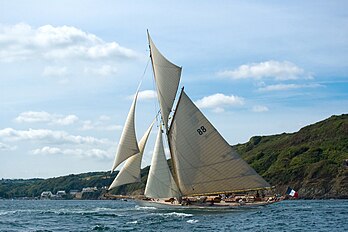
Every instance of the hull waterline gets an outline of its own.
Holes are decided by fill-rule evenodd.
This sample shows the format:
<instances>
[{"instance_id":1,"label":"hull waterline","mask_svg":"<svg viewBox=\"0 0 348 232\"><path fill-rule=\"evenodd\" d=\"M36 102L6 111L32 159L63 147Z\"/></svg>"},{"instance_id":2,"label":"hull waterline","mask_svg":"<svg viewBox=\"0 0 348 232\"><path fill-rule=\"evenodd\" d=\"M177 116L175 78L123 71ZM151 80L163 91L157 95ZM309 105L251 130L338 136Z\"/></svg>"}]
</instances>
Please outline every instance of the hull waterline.
<instances>
[{"instance_id":1,"label":"hull waterline","mask_svg":"<svg viewBox=\"0 0 348 232\"><path fill-rule=\"evenodd\" d=\"M225 202L210 204L212 203L193 203L189 205L175 204L173 204L169 202L159 201L139 200L135 200L136 204L142 207L153 207L157 209L217 209L215 210L224 209L250 209L268 205L275 203L274 201L270 202L264 202L244 203L225 203Z\"/></svg>"}]
</instances>

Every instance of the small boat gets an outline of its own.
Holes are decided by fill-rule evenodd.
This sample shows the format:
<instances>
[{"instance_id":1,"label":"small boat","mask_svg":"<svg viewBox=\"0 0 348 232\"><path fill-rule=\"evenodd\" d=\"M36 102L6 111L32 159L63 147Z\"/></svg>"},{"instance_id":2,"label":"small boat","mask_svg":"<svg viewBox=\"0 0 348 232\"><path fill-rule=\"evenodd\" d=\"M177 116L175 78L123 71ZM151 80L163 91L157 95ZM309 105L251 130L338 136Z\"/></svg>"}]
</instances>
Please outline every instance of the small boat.
<instances>
[{"instance_id":1,"label":"small boat","mask_svg":"<svg viewBox=\"0 0 348 232\"><path fill-rule=\"evenodd\" d=\"M156 142L143 199L136 201L142 205L150 205L168 207L202 207L229 208L259 206L273 203L275 199L265 198L254 199L246 197L247 192L269 190L271 186L256 171L247 164L227 142L193 102L182 88L174 110L173 107L180 81L182 68L174 64L164 57L156 47L148 32L148 37L152 67L155 80L160 108L160 117ZM125 161L124 165L110 186L109 190L121 185L140 181L141 162L146 143L155 121L150 126L138 143L136 138L135 125L135 112L137 99L140 86L139 86L130 109L120 140L111 172L115 170L119 165ZM172 163L172 170L169 168L164 150L163 137L167 140ZM244 197L236 198L234 194L244 192Z\"/></svg>"}]
</instances>

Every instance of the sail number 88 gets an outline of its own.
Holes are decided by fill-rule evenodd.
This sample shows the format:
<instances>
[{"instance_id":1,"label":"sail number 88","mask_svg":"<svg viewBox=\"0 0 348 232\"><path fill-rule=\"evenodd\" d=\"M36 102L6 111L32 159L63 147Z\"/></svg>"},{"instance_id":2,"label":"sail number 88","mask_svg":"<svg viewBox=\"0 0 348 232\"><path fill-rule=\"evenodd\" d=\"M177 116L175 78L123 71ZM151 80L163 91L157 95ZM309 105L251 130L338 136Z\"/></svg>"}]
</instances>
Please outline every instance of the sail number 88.
<instances>
[{"instance_id":1,"label":"sail number 88","mask_svg":"<svg viewBox=\"0 0 348 232\"><path fill-rule=\"evenodd\" d=\"M201 135L202 135L207 131L205 127L203 126L202 126L198 129L197 130L198 134Z\"/></svg>"}]
</instances>

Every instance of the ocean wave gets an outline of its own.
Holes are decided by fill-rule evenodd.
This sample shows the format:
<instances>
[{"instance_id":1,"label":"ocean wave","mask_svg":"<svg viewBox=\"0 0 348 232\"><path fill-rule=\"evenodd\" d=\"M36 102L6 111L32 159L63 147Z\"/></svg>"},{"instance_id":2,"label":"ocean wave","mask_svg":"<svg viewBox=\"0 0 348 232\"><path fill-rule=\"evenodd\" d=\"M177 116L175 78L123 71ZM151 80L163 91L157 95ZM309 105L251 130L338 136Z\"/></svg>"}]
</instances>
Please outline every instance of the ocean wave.
<instances>
[{"instance_id":1,"label":"ocean wave","mask_svg":"<svg viewBox=\"0 0 348 232\"><path fill-rule=\"evenodd\" d=\"M154 215L158 215L166 217L178 217L182 218L187 217L191 217L194 215L185 213L174 212L170 212L172 213L157 213Z\"/></svg>"},{"instance_id":2,"label":"ocean wave","mask_svg":"<svg viewBox=\"0 0 348 232\"><path fill-rule=\"evenodd\" d=\"M111 208L97 208L93 209L59 209L55 210L33 209L27 209L23 210L23 209L14 210L0 211L0 216L10 215L21 214L31 214L48 215L52 214L59 215L88 215L109 216L122 216L122 213L118 210Z\"/></svg>"},{"instance_id":3,"label":"ocean wave","mask_svg":"<svg viewBox=\"0 0 348 232\"><path fill-rule=\"evenodd\" d=\"M97 225L93 227L92 231L103 231L111 229L110 228L106 226L102 225Z\"/></svg>"},{"instance_id":4,"label":"ocean wave","mask_svg":"<svg viewBox=\"0 0 348 232\"><path fill-rule=\"evenodd\" d=\"M135 208L137 210L153 210L158 209L156 207L148 206L140 206L136 205Z\"/></svg>"},{"instance_id":5,"label":"ocean wave","mask_svg":"<svg viewBox=\"0 0 348 232\"><path fill-rule=\"evenodd\" d=\"M97 208L93 209L68 209L48 210L36 210L35 213L43 215L49 214L62 215L85 215L105 216L116 217L123 216L122 213L121 214L119 210L111 209L113 208L108 209L104 208Z\"/></svg>"},{"instance_id":6,"label":"ocean wave","mask_svg":"<svg viewBox=\"0 0 348 232\"><path fill-rule=\"evenodd\" d=\"M116 209L115 208L103 207L98 207L93 210L98 211L115 211Z\"/></svg>"},{"instance_id":7,"label":"ocean wave","mask_svg":"<svg viewBox=\"0 0 348 232\"><path fill-rule=\"evenodd\" d=\"M12 212L6 211L0 211L0 216L10 214Z\"/></svg>"},{"instance_id":8,"label":"ocean wave","mask_svg":"<svg viewBox=\"0 0 348 232\"><path fill-rule=\"evenodd\" d=\"M136 219L135 221L127 222L127 224L137 224L138 222Z\"/></svg>"},{"instance_id":9,"label":"ocean wave","mask_svg":"<svg viewBox=\"0 0 348 232\"><path fill-rule=\"evenodd\" d=\"M12 210L0 211L0 215L6 215L21 214L23 213L28 214L34 213L38 212L38 210L34 210L30 209L26 210L19 209L15 210Z\"/></svg>"},{"instance_id":10,"label":"ocean wave","mask_svg":"<svg viewBox=\"0 0 348 232\"><path fill-rule=\"evenodd\" d=\"M285 201L255 210L244 210L234 211L222 209L218 210L206 210L186 208L171 208L167 209L150 207L134 207L135 204L111 201L29 201L20 200L16 201L0 201L0 231L70 231L139 231L143 230L150 231L189 231L194 230L217 231L221 230L252 231L268 231L273 232L293 230L314 231L346 231L348 201Z\"/></svg>"},{"instance_id":11,"label":"ocean wave","mask_svg":"<svg viewBox=\"0 0 348 232\"><path fill-rule=\"evenodd\" d=\"M193 215L192 214L182 213L174 212L170 212L172 213L168 213L166 214L170 216L185 217L192 217Z\"/></svg>"}]
</instances>

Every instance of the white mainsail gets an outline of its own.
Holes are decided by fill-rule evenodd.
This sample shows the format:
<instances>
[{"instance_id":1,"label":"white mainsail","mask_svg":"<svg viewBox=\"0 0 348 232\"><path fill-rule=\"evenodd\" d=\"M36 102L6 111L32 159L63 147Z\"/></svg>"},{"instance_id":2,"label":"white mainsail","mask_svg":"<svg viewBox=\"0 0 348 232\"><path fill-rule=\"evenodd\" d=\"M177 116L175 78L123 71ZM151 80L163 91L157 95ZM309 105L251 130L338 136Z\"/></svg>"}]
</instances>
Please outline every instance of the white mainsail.
<instances>
[{"instance_id":1,"label":"white mainsail","mask_svg":"<svg viewBox=\"0 0 348 232\"><path fill-rule=\"evenodd\" d=\"M109 188L109 190L118 186L122 185L136 182L140 182L141 161L142 161L143 154L145 147L147 141L150 133L154 123L153 121L152 123L143 136L139 142L139 153L128 158L126 162L112 183Z\"/></svg>"},{"instance_id":2,"label":"white mainsail","mask_svg":"<svg viewBox=\"0 0 348 232\"><path fill-rule=\"evenodd\" d=\"M232 148L224 139L183 91L182 91L169 132L169 139L171 147L171 152L179 188L183 195L210 194L262 188L270 187L270 185L249 166Z\"/></svg>"},{"instance_id":3,"label":"white mainsail","mask_svg":"<svg viewBox=\"0 0 348 232\"><path fill-rule=\"evenodd\" d=\"M137 91L134 98L133 102L127 117L125 125L123 129L118 147L118 149L116 153L115 158L111 172L115 170L117 166L130 157L138 153L139 153L139 149L136 137L135 128L134 117L135 119L135 110L138 93L138 91Z\"/></svg>"},{"instance_id":4,"label":"white mainsail","mask_svg":"<svg viewBox=\"0 0 348 232\"><path fill-rule=\"evenodd\" d=\"M144 195L151 198L165 198L178 197L181 195L179 190L171 174L165 155L163 146L162 133L161 127L159 128L154 151L150 168L147 182Z\"/></svg>"},{"instance_id":5,"label":"white mainsail","mask_svg":"<svg viewBox=\"0 0 348 232\"><path fill-rule=\"evenodd\" d=\"M177 91L180 79L181 73L182 68L172 63L163 56L156 47L151 39L148 33L148 37L150 48L150 52L153 70L155 78L157 89L157 93L160 104L162 119L164 123L166 132L167 130L168 122L168 118L172 108Z\"/></svg>"}]
</instances>

